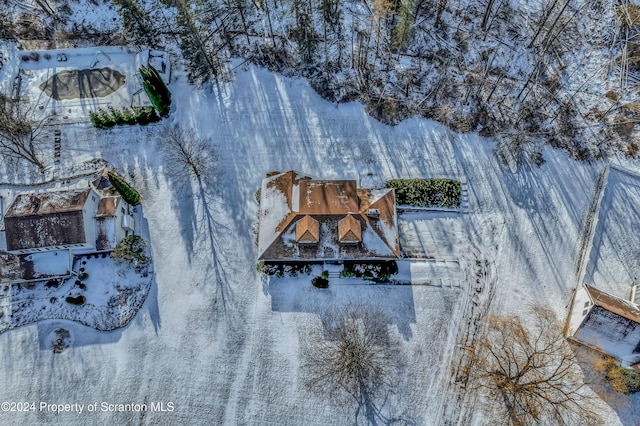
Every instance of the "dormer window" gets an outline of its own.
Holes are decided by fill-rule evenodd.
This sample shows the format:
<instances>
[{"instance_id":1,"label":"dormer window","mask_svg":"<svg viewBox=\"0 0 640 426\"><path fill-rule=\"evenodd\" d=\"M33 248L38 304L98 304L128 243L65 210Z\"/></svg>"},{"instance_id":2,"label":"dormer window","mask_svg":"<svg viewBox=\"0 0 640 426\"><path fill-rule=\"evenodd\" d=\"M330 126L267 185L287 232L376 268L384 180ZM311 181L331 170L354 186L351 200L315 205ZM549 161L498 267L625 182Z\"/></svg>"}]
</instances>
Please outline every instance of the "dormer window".
<instances>
[{"instance_id":1,"label":"dormer window","mask_svg":"<svg viewBox=\"0 0 640 426\"><path fill-rule=\"evenodd\" d=\"M349 214L339 221L338 226L338 239L340 243L347 244L356 244L362 241L362 228L361 224L353 215Z\"/></svg>"},{"instance_id":2,"label":"dormer window","mask_svg":"<svg viewBox=\"0 0 640 426\"><path fill-rule=\"evenodd\" d=\"M319 222L313 218L309 215L305 215L302 219L299 220L295 227L296 233L296 242L304 244L315 244L319 242Z\"/></svg>"}]
</instances>

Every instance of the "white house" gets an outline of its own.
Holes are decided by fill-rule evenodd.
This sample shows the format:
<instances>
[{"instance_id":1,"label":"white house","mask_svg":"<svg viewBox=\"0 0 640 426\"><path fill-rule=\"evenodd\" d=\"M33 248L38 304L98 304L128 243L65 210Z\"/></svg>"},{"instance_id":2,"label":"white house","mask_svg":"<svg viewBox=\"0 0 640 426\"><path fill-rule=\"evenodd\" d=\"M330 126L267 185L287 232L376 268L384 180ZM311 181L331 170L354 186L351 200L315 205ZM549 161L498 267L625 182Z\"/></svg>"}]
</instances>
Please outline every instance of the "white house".
<instances>
[{"instance_id":1,"label":"white house","mask_svg":"<svg viewBox=\"0 0 640 426\"><path fill-rule=\"evenodd\" d=\"M588 285L583 285L575 292L568 320L566 333L568 338L579 343L597 350L617 359L623 367L629 367L640 370L640 306L632 302L604 292Z\"/></svg>"},{"instance_id":2,"label":"white house","mask_svg":"<svg viewBox=\"0 0 640 426\"><path fill-rule=\"evenodd\" d=\"M129 214L129 207L120 196L101 196L92 185L83 190L73 189L54 192L28 193L19 194L14 200L4 216L4 222L7 252L14 254L24 254L60 250L68 250L76 254L113 250L116 244L124 238L128 232L133 231L133 220Z\"/></svg>"}]
</instances>

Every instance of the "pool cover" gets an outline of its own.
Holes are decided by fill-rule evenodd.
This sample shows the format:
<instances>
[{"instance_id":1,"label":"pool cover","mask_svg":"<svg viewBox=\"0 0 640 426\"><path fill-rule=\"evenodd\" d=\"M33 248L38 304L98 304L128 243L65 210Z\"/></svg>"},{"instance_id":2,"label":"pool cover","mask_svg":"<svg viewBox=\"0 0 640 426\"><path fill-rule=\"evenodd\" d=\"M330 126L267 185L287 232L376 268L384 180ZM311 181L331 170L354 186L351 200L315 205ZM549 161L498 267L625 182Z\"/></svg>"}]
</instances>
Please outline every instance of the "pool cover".
<instances>
[{"instance_id":1,"label":"pool cover","mask_svg":"<svg viewBox=\"0 0 640 426\"><path fill-rule=\"evenodd\" d=\"M104 97L116 91L124 85L126 80L126 76L111 68L106 67L99 69L65 70L55 74L39 86L42 91L52 98L58 100L63 100Z\"/></svg>"}]
</instances>

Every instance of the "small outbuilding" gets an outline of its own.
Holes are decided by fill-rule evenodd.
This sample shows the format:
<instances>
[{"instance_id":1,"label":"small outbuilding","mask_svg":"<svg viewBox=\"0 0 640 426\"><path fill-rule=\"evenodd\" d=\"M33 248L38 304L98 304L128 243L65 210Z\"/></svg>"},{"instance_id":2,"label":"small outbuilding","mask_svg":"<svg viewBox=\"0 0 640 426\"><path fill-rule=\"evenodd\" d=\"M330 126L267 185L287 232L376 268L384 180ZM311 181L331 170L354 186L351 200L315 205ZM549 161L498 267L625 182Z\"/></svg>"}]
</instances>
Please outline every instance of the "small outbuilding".
<instances>
[{"instance_id":1,"label":"small outbuilding","mask_svg":"<svg viewBox=\"0 0 640 426\"><path fill-rule=\"evenodd\" d=\"M585 284L576 291L572 302L572 306L567 325L567 337L571 340L597 350L618 360L623 367L629 367L640 370L640 306L632 302L605 292Z\"/></svg>"}]
</instances>

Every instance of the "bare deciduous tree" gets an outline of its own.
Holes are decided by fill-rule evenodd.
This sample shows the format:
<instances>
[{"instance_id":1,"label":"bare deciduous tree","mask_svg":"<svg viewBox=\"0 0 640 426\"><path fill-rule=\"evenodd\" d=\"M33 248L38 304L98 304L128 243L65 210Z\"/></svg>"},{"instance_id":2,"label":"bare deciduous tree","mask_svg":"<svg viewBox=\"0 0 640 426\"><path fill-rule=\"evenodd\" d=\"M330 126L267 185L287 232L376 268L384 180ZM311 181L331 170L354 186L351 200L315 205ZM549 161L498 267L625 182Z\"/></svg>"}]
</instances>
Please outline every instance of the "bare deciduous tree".
<instances>
[{"instance_id":1,"label":"bare deciduous tree","mask_svg":"<svg viewBox=\"0 0 640 426\"><path fill-rule=\"evenodd\" d=\"M324 320L325 324L324 337L321 332L313 333L304 342L304 368L309 376L305 384L312 390L335 396L347 396L357 403L356 418L362 411L367 422L374 424L385 419L379 404L395 388L404 364L399 343L389 332L387 315L369 306L351 304L338 311L326 315Z\"/></svg>"},{"instance_id":2,"label":"bare deciduous tree","mask_svg":"<svg viewBox=\"0 0 640 426\"><path fill-rule=\"evenodd\" d=\"M161 149L163 152L172 172L177 175L176 177L188 175L200 180L205 174L215 160L209 139L197 137L193 129L185 129L176 125L168 127L164 133Z\"/></svg>"},{"instance_id":3,"label":"bare deciduous tree","mask_svg":"<svg viewBox=\"0 0 640 426\"><path fill-rule=\"evenodd\" d=\"M22 110L18 104L4 95L0 93L0 154L4 157L16 160L24 160L36 166L42 171L44 168L44 164L39 147L40 143L39 137L42 127L42 122L34 122L27 118L28 111Z\"/></svg>"},{"instance_id":4,"label":"bare deciduous tree","mask_svg":"<svg viewBox=\"0 0 640 426\"><path fill-rule=\"evenodd\" d=\"M490 401L501 402L506 410L506 414L511 423L516 426L546 423L559 425L590 424L599 424L599 418L593 410L592 397L588 396L582 373L578 366L575 353L563 336L561 326L553 312L542 307L531 307L533 324L526 326L518 316L494 316L490 317L486 333L474 348L470 371L472 387L485 392Z\"/></svg>"}]
</instances>

